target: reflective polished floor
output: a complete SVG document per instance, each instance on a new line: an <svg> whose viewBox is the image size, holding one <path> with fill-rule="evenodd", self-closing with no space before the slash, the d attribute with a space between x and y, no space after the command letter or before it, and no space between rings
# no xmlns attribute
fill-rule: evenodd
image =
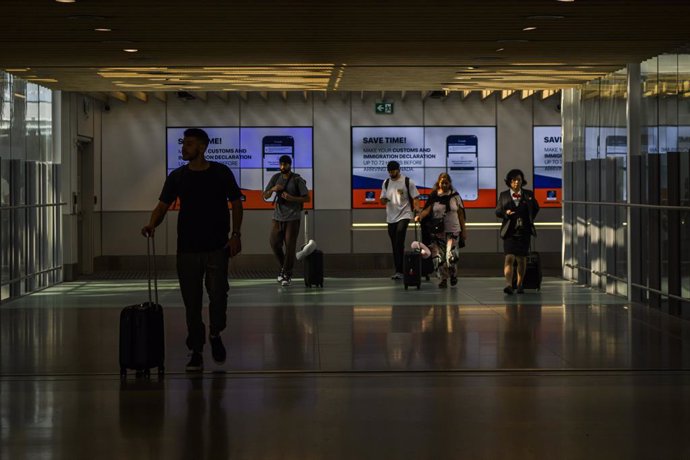
<svg viewBox="0 0 690 460"><path fill-rule="evenodd" d="M499 278L462 278L457 288L443 290L426 281L420 290L405 291L400 284L384 278L326 279L325 289L307 289L297 280L287 290L268 279L231 280L227 330L223 334L229 357L222 367L213 363L207 348L203 375L187 375L183 372L186 361L184 311L176 280L160 281L160 302L165 306L167 375L161 380L118 379L118 317L122 307L147 299L145 280L69 282L0 306L0 459L159 458L199 459L444 458L608 458L690 458L690 323L556 278L546 278L541 291L505 297Z"/></svg>

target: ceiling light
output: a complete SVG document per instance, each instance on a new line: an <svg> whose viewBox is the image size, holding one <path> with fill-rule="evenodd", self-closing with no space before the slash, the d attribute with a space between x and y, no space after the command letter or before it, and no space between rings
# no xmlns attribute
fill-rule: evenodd
<svg viewBox="0 0 690 460"><path fill-rule="evenodd" d="M94 31L101 32L110 32L113 30L109 28L95 28Z"/></svg>
<svg viewBox="0 0 690 460"><path fill-rule="evenodd" d="M126 48L122 51L129 53L135 53L139 51L138 49L130 48Z"/></svg>
<svg viewBox="0 0 690 460"><path fill-rule="evenodd" d="M504 50L504 48L499 48L494 51L499 52L505 51Z"/></svg>
<svg viewBox="0 0 690 460"><path fill-rule="evenodd" d="M558 15L535 15L533 16L528 16L527 19L530 20L558 20L566 18L564 17L566 16Z"/></svg>
<svg viewBox="0 0 690 460"><path fill-rule="evenodd" d="M576 0L556 0L559 2L573 2Z"/></svg>
<svg viewBox="0 0 690 460"><path fill-rule="evenodd" d="M76 3L76 0L55 0L56 2L61 3Z"/></svg>
<svg viewBox="0 0 690 460"><path fill-rule="evenodd" d="M530 27L526 27L521 30L525 31L529 31L536 30L537 28L533 26L528 26Z"/></svg>

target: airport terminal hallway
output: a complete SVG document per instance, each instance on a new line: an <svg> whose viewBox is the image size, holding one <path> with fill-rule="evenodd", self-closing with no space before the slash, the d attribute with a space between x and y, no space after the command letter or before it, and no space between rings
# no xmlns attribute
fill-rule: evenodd
<svg viewBox="0 0 690 460"><path fill-rule="evenodd" d="M689 459L690 447L690 323L557 278L545 278L542 291L505 297L500 278L461 278L458 288L442 290L426 281L420 290L404 291L401 285L383 277L330 278L323 289L306 289L298 279L286 290L269 279L231 279L227 330L222 334L229 356L224 366L215 365L206 346L204 374L184 374L186 360L184 310L175 279L160 280L160 301L166 309L166 377L121 381L118 372L118 319L122 307L147 299L145 280L89 280L64 283L0 306L0 459L34 459L463 459Z"/></svg>

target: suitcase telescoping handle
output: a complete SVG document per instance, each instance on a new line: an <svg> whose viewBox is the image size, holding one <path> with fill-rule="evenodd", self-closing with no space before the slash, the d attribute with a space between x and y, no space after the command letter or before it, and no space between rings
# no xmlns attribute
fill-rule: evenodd
<svg viewBox="0 0 690 460"><path fill-rule="evenodd" d="M155 304L157 305L159 300L158 298L157 275L157 271L155 253L155 240L153 236L149 236L147 239L147 270L148 284L149 304L153 305L152 292L151 286L153 278L154 287L155 299Z"/></svg>
<svg viewBox="0 0 690 460"><path fill-rule="evenodd" d="M308 233L308 211L305 211L304 214L304 244L307 244L309 240Z"/></svg>

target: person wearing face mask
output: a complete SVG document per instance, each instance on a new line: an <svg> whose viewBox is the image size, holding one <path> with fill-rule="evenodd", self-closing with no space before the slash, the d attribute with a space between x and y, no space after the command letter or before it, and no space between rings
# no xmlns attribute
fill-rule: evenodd
<svg viewBox="0 0 690 460"><path fill-rule="evenodd" d="M390 279L397 280L403 280L403 265L405 241L408 225L419 205L417 199L419 194L413 180L402 175L400 171L400 164L396 161L390 161L387 166L389 177L383 183L380 198L380 203L386 206L386 218L388 229L388 234L391 242L395 268L395 272Z"/></svg>
<svg viewBox="0 0 690 460"><path fill-rule="evenodd" d="M509 189L502 192L499 196L496 211L496 216L502 219L500 235L504 242L504 273L506 285L503 290L505 294L513 295L513 265L517 260L517 292L520 294L524 292L522 285L525 273L530 247L531 237L537 235L533 222L539 210L539 206L531 190L523 188L527 183L521 170L513 169L506 174L505 182Z"/></svg>
<svg viewBox="0 0 690 460"><path fill-rule="evenodd" d="M268 200L275 192L274 207L274 213L270 238L270 244L280 266L280 270L277 280L284 288L291 284L292 271L296 257L296 244L300 226L301 212L304 204L309 202L310 198L306 183L302 177L291 170L292 158L286 154L279 158L280 172L275 174L270 180L263 194L264 199Z"/></svg>
<svg viewBox="0 0 690 460"><path fill-rule="evenodd" d="M450 286L455 286L457 282L457 276L458 246L464 246L467 235L463 200L453 187L450 176L445 172L440 174L421 213L415 217L415 221L420 221L430 215L429 223L431 236L431 251L435 266L441 279L438 288L446 288L450 279Z"/></svg>

